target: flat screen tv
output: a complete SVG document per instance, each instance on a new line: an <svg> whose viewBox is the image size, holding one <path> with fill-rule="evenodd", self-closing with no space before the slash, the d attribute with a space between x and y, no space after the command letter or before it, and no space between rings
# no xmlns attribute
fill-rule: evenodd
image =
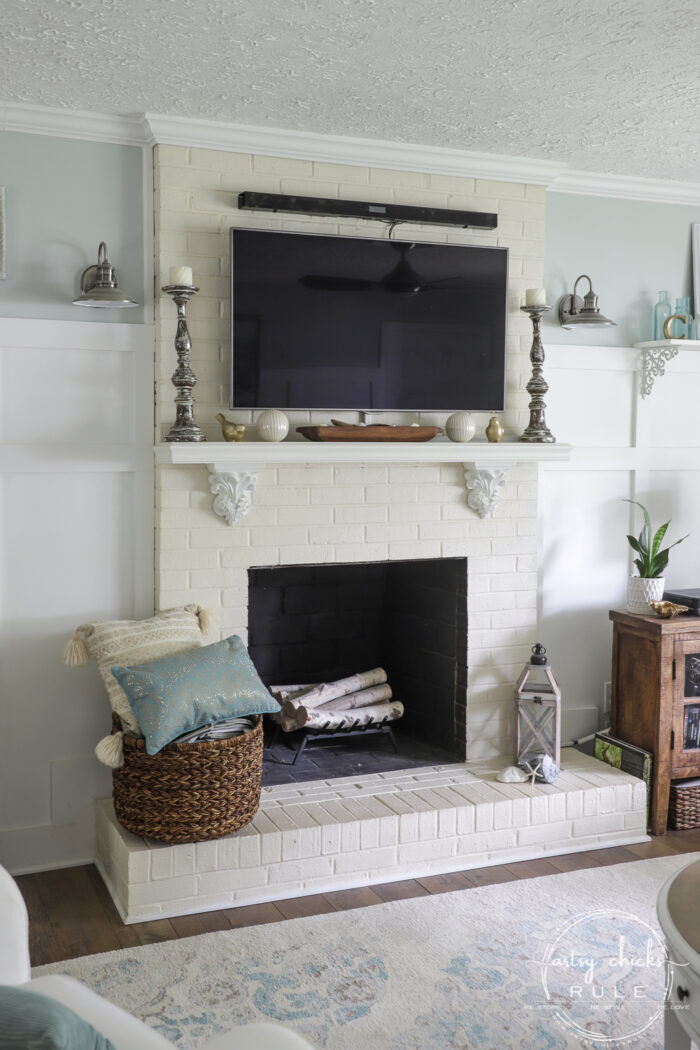
<svg viewBox="0 0 700 1050"><path fill-rule="evenodd" d="M505 248L237 229L231 229L231 317L232 321L231 408L258 408L389 411L504 410L508 255Z"/></svg>

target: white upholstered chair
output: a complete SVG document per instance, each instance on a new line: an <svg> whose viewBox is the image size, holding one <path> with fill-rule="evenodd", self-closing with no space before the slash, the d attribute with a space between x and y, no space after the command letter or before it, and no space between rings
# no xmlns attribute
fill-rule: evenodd
<svg viewBox="0 0 700 1050"><path fill-rule="evenodd" d="M28 917L23 897L11 876L0 865L0 985L20 986L43 994L62 1003L86 1020L113 1043L117 1050L165 1050L173 1045L157 1032L126 1012L99 996L75 979L57 974L31 978L28 939ZM310 1044L297 1034L278 1025L265 1023L241 1026L219 1035L206 1044L205 1050L312 1050Z"/></svg>

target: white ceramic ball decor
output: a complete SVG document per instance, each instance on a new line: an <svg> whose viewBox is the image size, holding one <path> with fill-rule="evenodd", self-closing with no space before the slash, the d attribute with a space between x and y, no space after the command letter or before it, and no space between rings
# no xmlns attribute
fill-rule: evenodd
<svg viewBox="0 0 700 1050"><path fill-rule="evenodd" d="M454 442L459 442L463 443L468 442L474 437L476 431L476 427L469 412L456 412L447 419L445 427L448 438Z"/></svg>
<svg viewBox="0 0 700 1050"><path fill-rule="evenodd" d="M279 442L283 441L289 432L289 421L286 415L282 412L278 410L268 410L261 413L256 420L256 425L259 438L264 441Z"/></svg>

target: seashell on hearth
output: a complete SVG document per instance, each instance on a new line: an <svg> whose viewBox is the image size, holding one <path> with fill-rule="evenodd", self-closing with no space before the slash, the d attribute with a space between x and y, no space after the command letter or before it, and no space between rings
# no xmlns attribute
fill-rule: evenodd
<svg viewBox="0 0 700 1050"><path fill-rule="evenodd" d="M509 766L496 774L495 780L504 783L518 783L527 781L529 778L525 771L516 766Z"/></svg>

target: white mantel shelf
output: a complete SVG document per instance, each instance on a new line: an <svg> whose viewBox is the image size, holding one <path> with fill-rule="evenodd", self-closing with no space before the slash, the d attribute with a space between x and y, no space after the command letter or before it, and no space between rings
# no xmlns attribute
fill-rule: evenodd
<svg viewBox="0 0 700 1050"><path fill-rule="evenodd" d="M232 527L250 511L258 472L266 466L289 464L308 465L362 463L412 464L457 462L463 464L468 506L482 518L492 515L502 495L507 471L520 464L565 461L571 457L571 445L510 442L492 443L485 442L455 443L448 440L425 442L313 442L291 440L284 442L255 442L227 443L223 442L163 443L155 446L156 461L160 466L205 465L209 473L209 484L213 497L213 511Z"/></svg>
<svg viewBox="0 0 700 1050"><path fill-rule="evenodd" d="M156 445L156 462L161 465L217 464L223 469L227 466L231 469L286 464L307 464L312 465L354 463L419 463L476 462L493 467L525 463L565 461L571 457L571 446L564 444L537 444L508 441L497 443L478 441L455 443L448 440L435 440L428 442L314 442L293 440L281 442L201 442L195 443L175 442Z"/></svg>

